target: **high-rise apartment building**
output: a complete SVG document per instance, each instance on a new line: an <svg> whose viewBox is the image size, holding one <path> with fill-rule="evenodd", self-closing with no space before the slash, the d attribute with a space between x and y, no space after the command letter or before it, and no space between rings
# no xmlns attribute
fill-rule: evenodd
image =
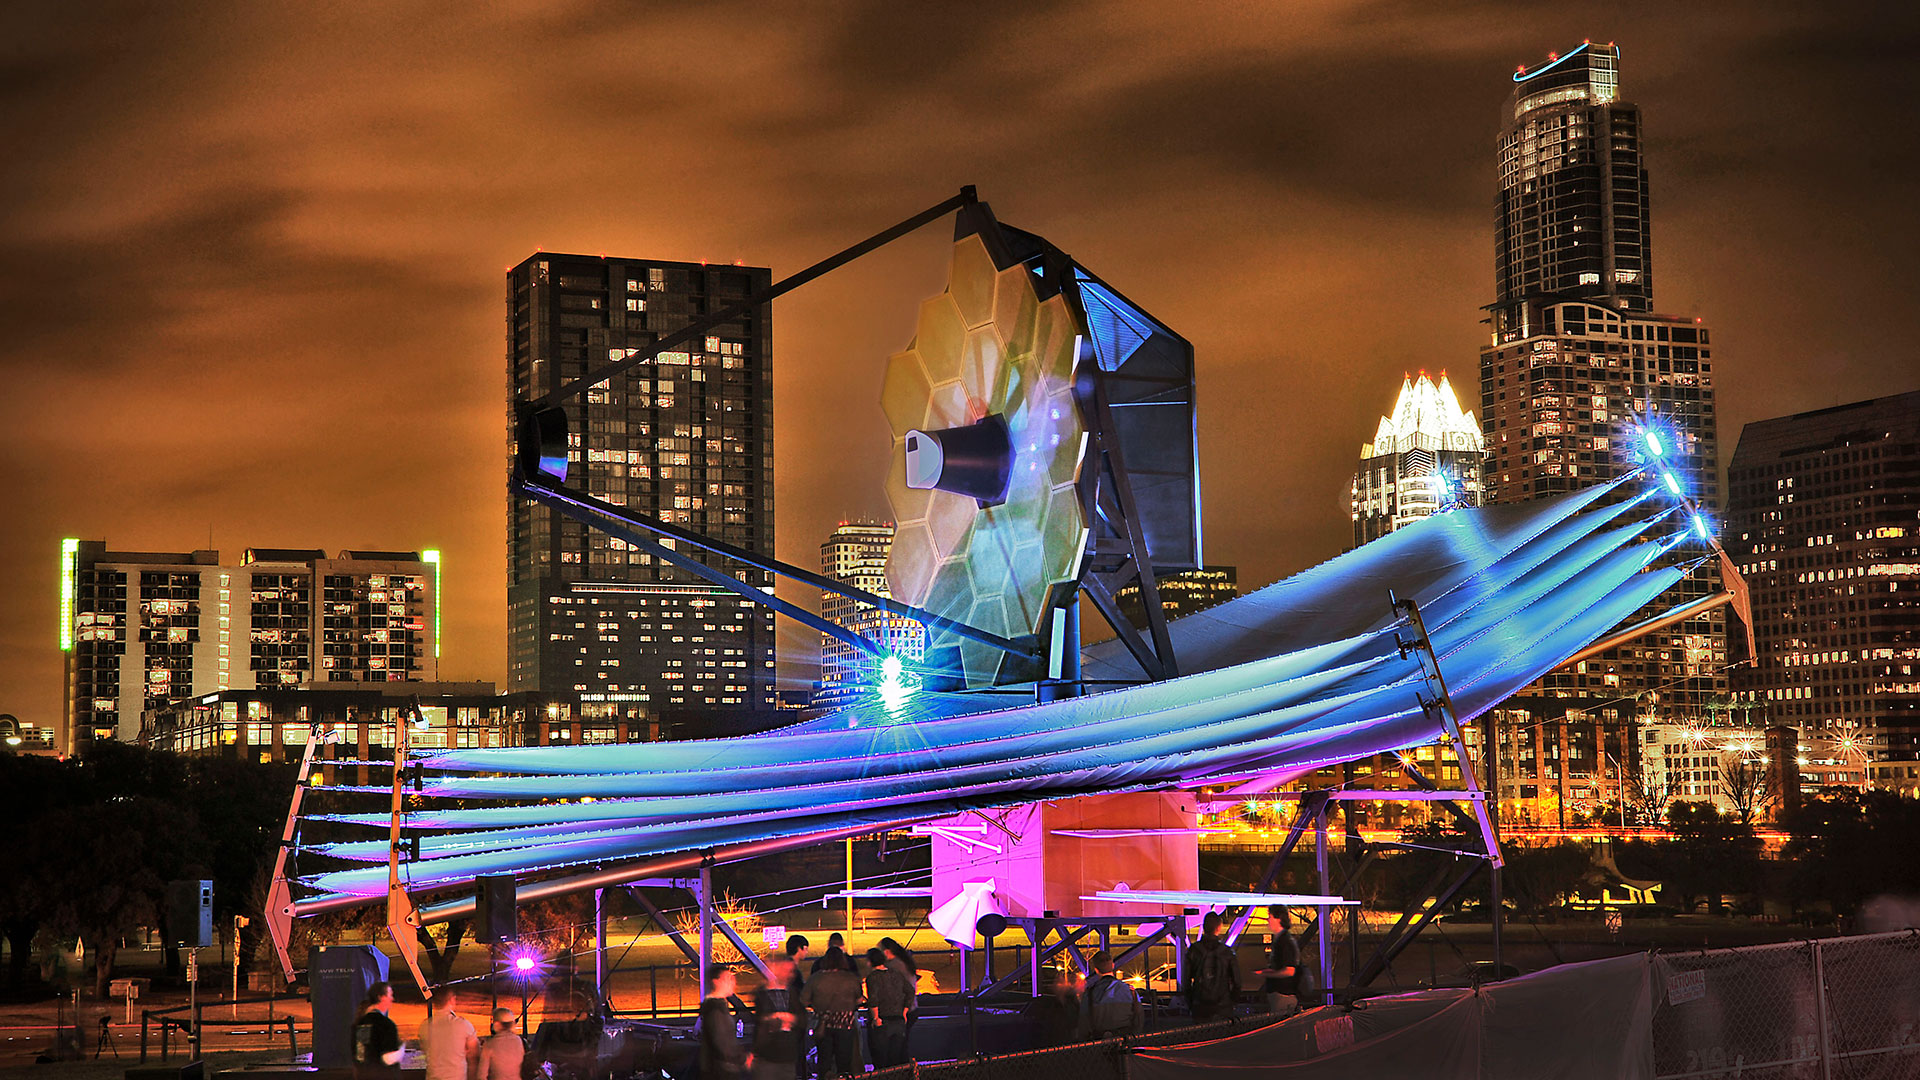
<svg viewBox="0 0 1920 1080"><path fill-rule="evenodd" d="M1172 574L1158 579L1156 584L1165 618L1170 621L1232 599L1239 595L1236 566L1210 565L1194 570ZM1138 629L1145 631L1145 610L1140 593L1140 584L1135 580L1117 590L1114 599L1121 613Z"/></svg>
<svg viewBox="0 0 1920 1080"><path fill-rule="evenodd" d="M885 571L895 531L893 524L841 523L821 546L821 573L874 595L891 597ZM823 592L821 616L876 643L888 654L910 662L924 658L925 632L920 623L832 592ZM833 708L852 703L863 689L877 682L873 659L839 638L823 633L819 685L812 699L813 706Z"/></svg>
<svg viewBox="0 0 1920 1080"><path fill-rule="evenodd" d="M431 681L439 677L440 553L343 551L335 558L320 550L248 548L238 565L224 565L215 550L173 553L108 551L104 542L67 539L61 551L60 644L66 655L66 697L61 752L76 753L97 739L133 740L139 733L143 714L197 696L224 690L287 687L317 682Z"/></svg>
<svg viewBox="0 0 1920 1080"><path fill-rule="evenodd" d="M1767 722L1851 736L1877 762L1920 763L1920 390L1747 424L1730 461L1726 545L1749 585L1758 657L1735 671L1735 688Z"/></svg>
<svg viewBox="0 0 1920 1080"><path fill-rule="evenodd" d="M1483 434L1471 411L1463 409L1444 372L1436 383L1425 371L1405 378L1391 413L1382 417L1372 441L1362 446L1360 466L1352 484L1353 544L1360 546L1406 524L1456 506L1480 506L1482 499Z"/></svg>
<svg viewBox="0 0 1920 1080"><path fill-rule="evenodd" d="M775 707L773 613L723 588L710 585L544 507L510 495L508 570L508 690L577 693L625 721L696 710L707 715ZM764 306L680 350L667 351L561 403L569 417L569 483L606 500L759 553L774 549L770 318ZM534 399L747 296L771 281L765 268L559 254L540 252L507 272L507 364L510 399ZM712 556L725 571L770 589L772 574Z"/></svg>
<svg viewBox="0 0 1920 1080"><path fill-rule="evenodd" d="M1539 297L1597 300L1612 310L1651 311L1650 221L1647 176L1642 159L1639 107L1619 101L1619 51L1616 46L1585 43L1537 68L1519 67L1498 138L1498 214L1496 224L1496 325L1499 332L1528 330L1526 300Z"/></svg>
<svg viewBox="0 0 1920 1080"><path fill-rule="evenodd" d="M1652 313L1648 193L1638 109L1620 100L1619 50L1612 45L1584 44L1542 67L1516 72L1498 140L1495 302L1490 306L1491 340L1481 350L1481 410L1487 454L1484 483L1488 503L1521 501L1610 481L1639 466L1636 432L1643 427L1658 432L1687 494L1712 515L1719 503L1710 331L1695 318ZM1535 695L1633 701L1640 715L1675 720L1699 718L1726 695L1725 614L1717 609L1545 678ZM1662 608L1709 594L1718 586L1703 573L1694 575L1659 602Z"/></svg>

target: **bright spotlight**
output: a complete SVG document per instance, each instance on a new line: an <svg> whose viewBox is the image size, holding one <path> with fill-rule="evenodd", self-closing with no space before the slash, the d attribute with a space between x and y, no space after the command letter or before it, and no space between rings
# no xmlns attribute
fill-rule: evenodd
<svg viewBox="0 0 1920 1080"><path fill-rule="evenodd" d="M1693 515L1693 524L1696 532L1700 539L1707 540L1711 538L1711 531L1706 521L1703 516L1699 514Z"/></svg>
<svg viewBox="0 0 1920 1080"><path fill-rule="evenodd" d="M912 696L918 684L918 679L907 673L901 659L895 655L887 655L881 662L879 679L876 688L883 705L889 713L898 713Z"/></svg>
<svg viewBox="0 0 1920 1080"><path fill-rule="evenodd" d="M1665 451L1664 447L1656 432L1649 430L1644 433L1644 439L1652 456L1657 457L1663 456Z"/></svg>
<svg viewBox="0 0 1920 1080"><path fill-rule="evenodd" d="M1678 495L1682 492L1679 482L1673 473L1669 472L1665 472L1661 474L1665 484L1673 494Z"/></svg>
<svg viewBox="0 0 1920 1080"><path fill-rule="evenodd" d="M515 974L521 977L531 977L540 964L540 957L535 951L519 947L508 954L508 964Z"/></svg>

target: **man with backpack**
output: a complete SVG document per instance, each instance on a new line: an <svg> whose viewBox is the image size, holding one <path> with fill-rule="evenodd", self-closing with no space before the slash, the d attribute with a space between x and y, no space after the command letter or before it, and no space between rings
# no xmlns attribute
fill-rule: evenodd
<svg viewBox="0 0 1920 1080"><path fill-rule="evenodd" d="M1221 916L1216 912L1208 912L1203 921L1203 936L1186 952L1183 992L1195 1024L1203 1024L1231 1017L1240 986L1236 960L1231 950L1220 940Z"/></svg>
<svg viewBox="0 0 1920 1080"><path fill-rule="evenodd" d="M1135 988L1116 976L1114 958L1104 949L1092 955L1091 966L1095 974L1085 990L1091 1037L1095 1039L1122 1038L1144 1032L1144 1011Z"/></svg>

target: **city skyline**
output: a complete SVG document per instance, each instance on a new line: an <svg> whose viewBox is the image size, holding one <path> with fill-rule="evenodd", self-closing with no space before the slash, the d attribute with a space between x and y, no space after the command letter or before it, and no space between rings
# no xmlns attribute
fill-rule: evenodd
<svg viewBox="0 0 1920 1080"><path fill-rule="evenodd" d="M186 41L202 70L125 122L47 133L39 152L7 169L16 280L6 364L21 380L6 407L9 487L26 495L0 553L9 602L0 613L0 708L32 721L59 703L53 554L61 536L138 536L142 547L190 549L215 521L221 547L241 536L346 547L437 542L449 551L447 676L505 681L497 273L535 248L624 251L792 269L964 182L1113 271L1114 282L1194 338L1204 385L1225 388L1277 367L1287 390L1203 393L1202 454L1210 494L1271 490L1271 499L1213 502L1209 557L1240 566L1249 588L1325 558L1344 547L1351 435L1377 417L1376 376L1419 367L1464 369L1485 331L1472 320L1486 293L1488 155L1498 73L1600 32L1633 51L1633 98L1648 111L1664 307L1709 313L1738 366L1721 388L1721 439L1747 421L1875 396L1909 370L1900 317L1914 270L1881 257L1877 242L1913 217L1906 176L1889 170L1909 127L1851 113L1847 94L1910 110L1899 72L1855 70L1853 59L1887 36L1831 15L1760 11L1730 27L1701 14L1615 17L1609 27L1474 8L1412 22L1406 37L1379 42L1345 10L1314 12L1302 29L1238 24L1245 42L1273 52L1188 75L1178 68L1210 42L1117 10L1081 27L1117 43L1152 39L1168 61L1131 74L1125 102L1163 120L1265 88L1233 121L1159 132L1159 164L1208 161L1169 184L1100 126L1105 108L1073 93L1119 73L1123 60L1046 89L1066 110L1021 129L1032 86L961 107L913 85L913 72L877 68L859 83L825 58L857 55L868 69L888 45L884 15L848 19L794 54L751 32L728 57L808 86L821 113L810 125L770 99L694 103L684 120L634 119L629 167L655 123L695 152L674 183L645 172L639 200L617 182L557 203L530 155L564 153L557 142L522 150L504 179L482 183L458 174L504 148L479 137L494 98L482 76L498 62L506 87L532 78L498 56L510 27L442 26L448 45L416 76L380 46L368 50L365 90L286 78L310 44L297 37L241 62L246 42L279 30L261 13L234 13L219 43ZM880 271L820 286L783 304L776 479L787 559L802 562L826 520L883 510L884 424L877 403L880 370L943 269L936 236L879 257ZM6 94L15 112L87 118L172 72L139 63L141 23L30 25L18 36L38 64ZM591 41L616 56L629 35L724 36L731 13L718 10L622 24L537 19L524 29L529 51ZM602 123L673 89L607 74L594 94L540 95L516 118L528 131ZM277 135L236 135L257 81L352 149L331 166ZM1279 475L1235 448L1261 436L1260 411L1298 395L1316 401L1287 433L1292 468ZM920 128L952 107L984 126L1003 110L995 149L935 146ZM984 20L956 37L938 87L970 86L965 62L1010 28ZM75 306L81 266L113 257L123 293L113 306ZM1440 168L1396 177L1358 131L1386 141L1398 130ZM1411 296L1425 316L1413 330L1346 317ZM192 148L236 138L245 182L194 161ZM82 35L129 62L73 86ZM1821 158L1876 144L1879 167L1833 171ZM809 134L872 154L816 155L794 137ZM1750 95L1743 64L1765 61L1771 94ZM1195 271L1222 263L1261 268L1231 283ZM606 167L584 154L563 178L579 184ZM134 178L77 164L108 159L142 165ZM1735 225L1759 217L1775 226L1762 246ZM811 634L782 623L782 649L801 649ZM665 202L677 211L651 220L633 207ZM846 184L864 169L887 174L887 183ZM868 109L862 95L891 93L892 109ZM256 390L246 402L217 392L233 384ZM173 42L205 31L168 24ZM1715 50L1686 46L1711 30Z"/></svg>

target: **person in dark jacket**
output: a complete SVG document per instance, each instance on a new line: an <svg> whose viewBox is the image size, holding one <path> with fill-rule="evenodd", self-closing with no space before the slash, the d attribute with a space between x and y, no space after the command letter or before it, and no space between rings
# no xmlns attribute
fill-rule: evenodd
<svg viewBox="0 0 1920 1080"><path fill-rule="evenodd" d="M845 953L845 942L843 934L839 932L834 932L829 935L826 947L827 951L839 950ZM808 973L808 977L823 970L824 958L824 952L821 957L814 960ZM849 958L849 970L852 970L851 958Z"/></svg>
<svg viewBox="0 0 1920 1080"><path fill-rule="evenodd" d="M1135 989L1117 976L1114 958L1105 950L1099 950L1091 957L1090 964L1096 975L1087 984L1084 994L1090 1037L1094 1039L1119 1038L1144 1033L1144 1011Z"/></svg>
<svg viewBox="0 0 1920 1080"><path fill-rule="evenodd" d="M1284 906L1275 905L1269 908L1272 941L1268 965L1260 972L1264 977L1262 988L1268 1013L1282 1017L1290 1016L1299 1010L1300 1003L1297 995L1299 955L1297 943L1290 933L1289 913Z"/></svg>
<svg viewBox="0 0 1920 1080"><path fill-rule="evenodd" d="M913 953L904 945L891 937L883 937L879 946L887 958L888 966L903 976L908 986L909 993L908 1012L906 1024L906 1039L910 1043L913 1028L919 1018L918 1003L919 969ZM903 1060L909 1059L911 1055L909 1047L902 1047Z"/></svg>
<svg viewBox="0 0 1920 1080"><path fill-rule="evenodd" d="M879 1070L908 1061L906 1025L912 998L910 979L877 948L869 950L867 957L871 968L866 978L866 988L869 1020L868 1037L874 1067Z"/></svg>
<svg viewBox="0 0 1920 1080"><path fill-rule="evenodd" d="M728 1080L745 1076L753 1057L740 1040L735 1019L729 1001L736 992L736 977L730 968L716 967L709 972L708 985L699 1011L698 1028L698 1074L702 1080Z"/></svg>
<svg viewBox="0 0 1920 1080"><path fill-rule="evenodd" d="M794 964L785 954L776 954L768 959L769 977L755 999L755 1026L751 1072L753 1080L795 1080L798 1044L794 1038L797 1003L789 987Z"/></svg>
<svg viewBox="0 0 1920 1080"><path fill-rule="evenodd" d="M804 935L794 934L787 937L784 950L791 963L788 985L788 1002L795 1016L794 1027L796 1077L805 1080L812 1075L807 1057L810 1044L810 1019L806 1008L800 1001L805 978L801 970L811 944Z"/></svg>
<svg viewBox="0 0 1920 1080"><path fill-rule="evenodd" d="M846 954L838 948L829 948L820 958L820 970L808 979L802 993L801 1001L815 1013L815 1041L817 1049L820 1080L833 1080L843 1074L853 1075L863 1071L858 1049L858 1016L863 996L863 987Z"/></svg>
<svg viewBox="0 0 1920 1080"><path fill-rule="evenodd" d="M370 988L362 1005L362 1012L352 1028L352 1055L354 1080L396 1080L401 1074L402 1045L397 1026L388 1015L394 999L391 984L376 981Z"/></svg>
<svg viewBox="0 0 1920 1080"><path fill-rule="evenodd" d="M1239 989L1239 975L1235 956L1220 938L1222 917L1216 912L1208 912L1203 921L1203 937L1188 949L1184 961L1184 984L1182 989L1195 1025L1231 1018Z"/></svg>

